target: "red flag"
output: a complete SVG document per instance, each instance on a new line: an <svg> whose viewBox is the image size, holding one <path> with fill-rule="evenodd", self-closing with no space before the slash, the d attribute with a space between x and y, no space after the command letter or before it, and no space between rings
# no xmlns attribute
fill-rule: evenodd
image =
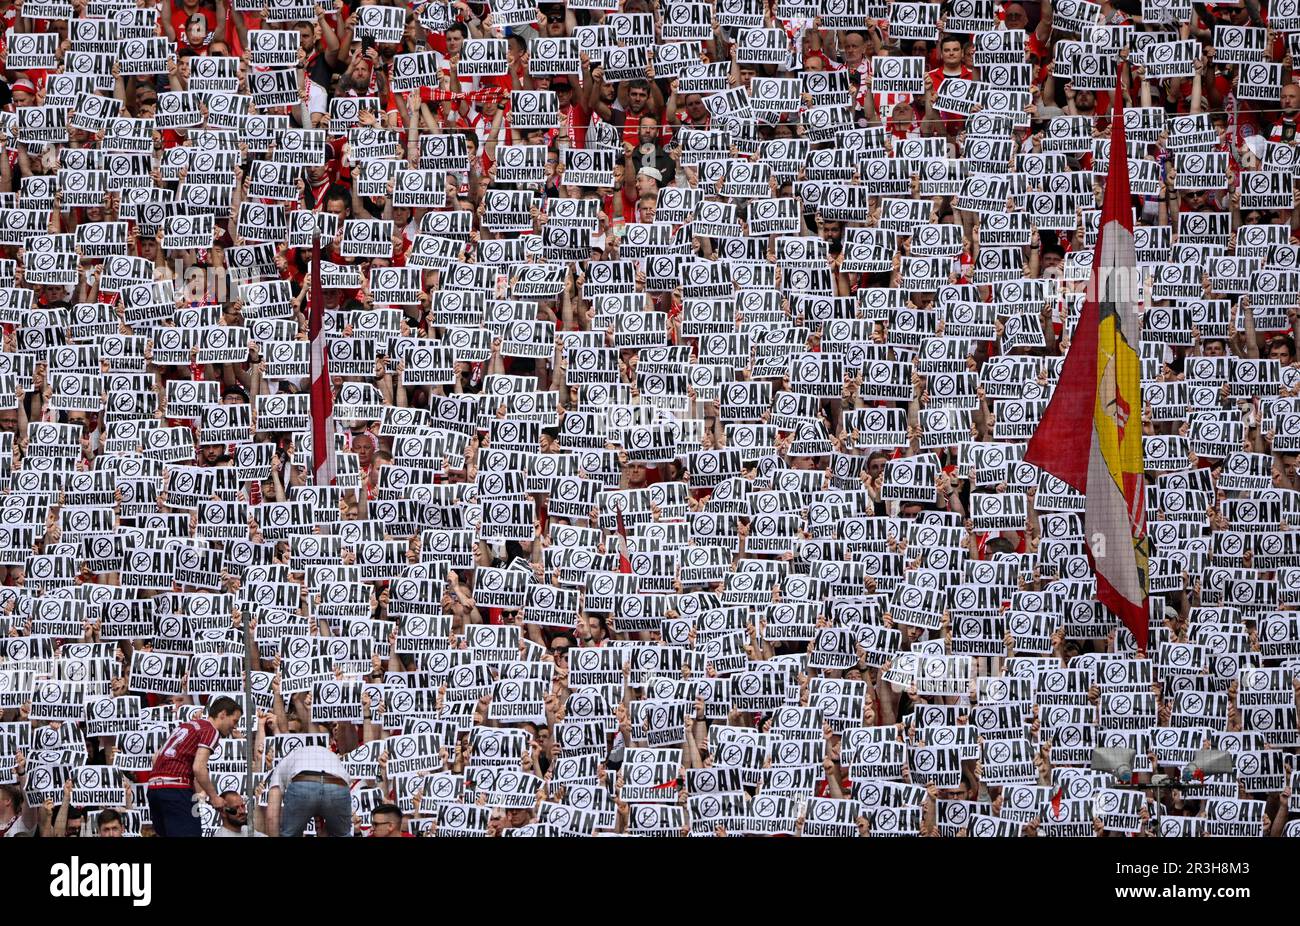
<svg viewBox="0 0 1300 926"><path fill-rule="evenodd" d="M309 331L311 366L311 390L313 469L314 484L318 486L332 485L335 475L334 421L332 414L332 394L329 375L324 322L324 311L320 264L321 254L318 234L313 239L309 300Z"/></svg>
<svg viewBox="0 0 1300 926"><path fill-rule="evenodd" d="M1052 812L1054 817L1059 817L1061 804L1064 794L1064 785L1062 784L1058 789L1051 799Z"/></svg>
<svg viewBox="0 0 1300 926"><path fill-rule="evenodd" d="M1129 627L1141 651L1148 645L1148 542L1145 525L1138 312L1137 307L1139 278L1136 261L1121 91L1117 91L1111 125L1110 156L1106 190L1089 286L1057 385L1024 459L1085 495L1084 532L1096 576L1097 598Z"/></svg>
<svg viewBox="0 0 1300 926"><path fill-rule="evenodd" d="M628 545L622 512L621 509L616 512L616 519L617 531L620 537L619 550L619 571L623 574L631 574L633 570L627 552Z"/></svg>
<svg viewBox="0 0 1300 926"><path fill-rule="evenodd" d="M505 90L498 86L486 86L479 89L466 92L457 92L435 88L429 90L429 102L452 102L467 101L476 105L480 105L486 102L500 101L505 96Z"/></svg>

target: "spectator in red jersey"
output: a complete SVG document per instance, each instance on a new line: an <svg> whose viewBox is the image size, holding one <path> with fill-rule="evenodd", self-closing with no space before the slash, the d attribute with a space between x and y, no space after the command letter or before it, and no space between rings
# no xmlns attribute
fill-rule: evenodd
<svg viewBox="0 0 1300 926"><path fill-rule="evenodd" d="M974 80L974 71L964 63L968 44L956 35L946 35L940 43L940 66L928 72L925 79L925 119L937 121L951 137L959 131L965 120L961 116L948 112L939 112L934 109L934 101L941 91L945 81L951 79Z"/></svg>
<svg viewBox="0 0 1300 926"><path fill-rule="evenodd" d="M959 36L947 35L941 42L940 48L941 66L926 73L935 94L939 93L946 79L951 78L970 80L974 78L973 71L963 63L967 45Z"/></svg>
<svg viewBox="0 0 1300 926"><path fill-rule="evenodd" d="M239 721L242 712L237 702L230 697L218 697L208 706L208 718L200 717L180 724L164 744L154 761L150 774L148 796L151 818L156 833L162 837L202 836L202 827L195 806L198 791L207 794L214 808L221 810L225 802L214 786L208 771L209 758L223 736L229 736Z"/></svg>

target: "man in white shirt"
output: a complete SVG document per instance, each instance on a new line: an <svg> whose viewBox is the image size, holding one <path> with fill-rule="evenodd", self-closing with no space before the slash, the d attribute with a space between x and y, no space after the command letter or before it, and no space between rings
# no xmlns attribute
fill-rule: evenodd
<svg viewBox="0 0 1300 926"><path fill-rule="evenodd" d="M244 801L243 795L236 791L231 790L221 793L224 803L219 813L220 826L213 834L214 838L248 837L248 810ZM257 837L264 837L268 834L255 831L253 835Z"/></svg>
<svg viewBox="0 0 1300 926"><path fill-rule="evenodd" d="M284 837L301 837L311 818L323 818L329 836L342 837L351 835L352 810L350 793L351 779L338 756L326 748L315 746L303 746L281 759L271 779L268 826L272 833Z"/></svg>

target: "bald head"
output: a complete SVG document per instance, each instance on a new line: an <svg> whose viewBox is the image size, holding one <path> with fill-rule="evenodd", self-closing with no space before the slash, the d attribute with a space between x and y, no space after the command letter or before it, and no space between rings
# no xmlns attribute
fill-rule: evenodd
<svg viewBox="0 0 1300 926"><path fill-rule="evenodd" d="M1292 82L1286 85L1282 88L1280 97L1283 110L1289 115L1293 115L1300 110L1300 84Z"/></svg>

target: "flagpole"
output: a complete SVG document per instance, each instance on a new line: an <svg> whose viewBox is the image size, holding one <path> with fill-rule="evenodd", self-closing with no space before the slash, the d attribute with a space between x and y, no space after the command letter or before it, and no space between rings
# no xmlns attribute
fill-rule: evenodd
<svg viewBox="0 0 1300 926"><path fill-rule="evenodd" d="M252 675L253 670L252 665L255 649L251 615L242 618L242 626L245 650L244 669L244 719L246 750L245 803L247 818L244 835L250 838L255 836L254 822L256 806L254 802L254 767L255 753L256 707L253 696Z"/></svg>

